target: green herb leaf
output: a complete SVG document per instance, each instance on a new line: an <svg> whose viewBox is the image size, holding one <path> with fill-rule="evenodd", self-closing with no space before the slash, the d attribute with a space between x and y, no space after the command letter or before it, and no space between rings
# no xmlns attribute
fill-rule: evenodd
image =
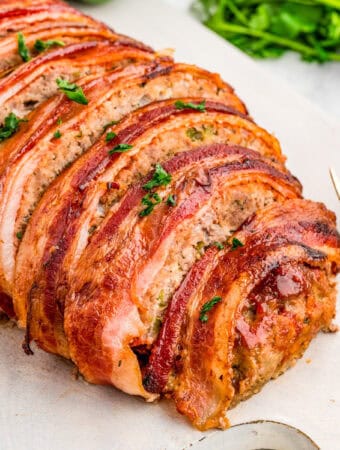
<svg viewBox="0 0 340 450"><path fill-rule="evenodd" d="M199 317L200 321L204 323L208 321L208 315L207 313L217 304L222 301L222 297L216 296L214 296L211 300L207 302L202 306Z"/></svg>
<svg viewBox="0 0 340 450"><path fill-rule="evenodd" d="M203 141L204 137L203 132L194 127L187 129L186 132L187 137L189 137L193 142L198 141Z"/></svg>
<svg viewBox="0 0 340 450"><path fill-rule="evenodd" d="M52 47L61 47L65 46L65 43L63 41L57 40L49 40L45 41L41 40L36 40L34 44L35 51L42 52L51 48Z"/></svg>
<svg viewBox="0 0 340 450"><path fill-rule="evenodd" d="M117 135L116 133L112 132L108 132L105 139L107 143L108 142L109 142L114 139Z"/></svg>
<svg viewBox="0 0 340 450"><path fill-rule="evenodd" d="M147 207L141 211L140 210L139 216L142 217L148 216L154 209L154 208L157 204L161 203L161 199L159 195L156 193L149 193L143 197L141 203Z"/></svg>
<svg viewBox="0 0 340 450"><path fill-rule="evenodd" d="M4 124L0 127L0 142L10 137L17 132L19 128L19 124L22 122L27 122L27 119L22 119L17 117L14 113L10 113L4 120Z"/></svg>
<svg viewBox="0 0 340 450"><path fill-rule="evenodd" d="M56 125L61 125L62 124L62 120L60 117L58 118L56 123L58 124Z"/></svg>
<svg viewBox="0 0 340 450"><path fill-rule="evenodd" d="M23 232L21 231L20 231L16 233L16 237L20 240L22 240L23 236Z"/></svg>
<svg viewBox="0 0 340 450"><path fill-rule="evenodd" d="M241 241L236 238L233 238L232 241L231 246L231 250L234 250L240 247L243 247L244 245Z"/></svg>
<svg viewBox="0 0 340 450"><path fill-rule="evenodd" d="M203 241L198 241L194 247L198 254L201 256L203 255L205 251L206 243Z"/></svg>
<svg viewBox="0 0 340 450"><path fill-rule="evenodd" d="M29 51L26 45L25 38L24 36L20 31L17 35L18 48L18 52L24 62L28 62L31 59Z"/></svg>
<svg viewBox="0 0 340 450"><path fill-rule="evenodd" d="M61 130L57 130L54 134L53 136L55 139L59 139L62 135L63 134L59 131Z"/></svg>
<svg viewBox="0 0 340 450"><path fill-rule="evenodd" d="M222 250L224 249L224 245L221 243L216 241L211 244L216 247L217 248L219 249L217 250Z"/></svg>
<svg viewBox="0 0 340 450"><path fill-rule="evenodd" d="M112 126L116 125L120 122L118 121L112 121L103 126L104 133L110 126Z"/></svg>
<svg viewBox="0 0 340 450"><path fill-rule="evenodd" d="M152 179L143 186L143 189L147 190L151 190L155 187L168 185L171 181L172 177L171 174L167 173L160 164L156 164L154 173Z"/></svg>
<svg viewBox="0 0 340 450"><path fill-rule="evenodd" d="M195 104L191 102L186 103L180 100L176 101L175 104L176 109L182 110L185 109L191 109L196 110L201 112L205 112L206 110L206 102L205 100L198 104Z"/></svg>
<svg viewBox="0 0 340 450"><path fill-rule="evenodd" d="M56 82L60 91L64 93L69 99L75 102L80 104L87 105L88 101L81 87L80 87L74 83L69 83L68 81L58 78Z"/></svg>
<svg viewBox="0 0 340 450"><path fill-rule="evenodd" d="M176 206L176 200L174 195L172 194L170 194L167 199L166 201L167 205L172 207Z"/></svg>
<svg viewBox="0 0 340 450"><path fill-rule="evenodd" d="M123 143L119 144L108 152L110 156L111 155L115 153L123 153L128 151L133 148L133 146L129 144L128 144Z"/></svg>

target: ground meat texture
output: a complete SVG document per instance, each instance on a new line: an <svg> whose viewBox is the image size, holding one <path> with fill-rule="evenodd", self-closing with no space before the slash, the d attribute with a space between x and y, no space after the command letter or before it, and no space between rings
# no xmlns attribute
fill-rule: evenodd
<svg viewBox="0 0 340 450"><path fill-rule="evenodd" d="M7 115L12 112L20 117L24 117L35 107L50 97L58 91L56 79L61 78L73 83L84 76L103 74L108 71L143 59L148 60L152 59L152 54L132 47L124 46L120 48L113 43L89 41L59 48L42 55L18 68L6 78L0 81L0 102L1 106L0 123L2 123ZM94 59L94 53L100 52L101 57ZM66 53L71 53L68 57Z"/></svg>
<svg viewBox="0 0 340 450"><path fill-rule="evenodd" d="M18 217L21 221L17 220L17 232L22 230L24 218L29 217L41 195L54 178L58 176L60 172L91 145L102 132L106 124L118 120L124 115L143 104L168 97L179 97L189 90L193 95L197 95L204 85L205 93L211 98L220 99L243 108L228 86L208 73L193 67L184 65L172 65L168 63L151 66L140 66L141 76L134 77L136 69L125 68L121 76L121 81L114 84L108 89L108 83L103 79L104 90L100 93L94 88L87 94L89 98L100 99L95 103L90 101L88 107L76 106L73 116L69 110L65 119L62 113L59 117L63 122L59 125L55 123L47 135L36 142L36 151L31 151L27 154L26 161L33 161L36 167L35 173L27 178ZM29 236L21 242L21 248L17 262L18 272L23 270L23 264L30 264L29 272L33 274L32 261L29 253L38 231L34 218L32 224L29 228ZM99 216L104 216L104 200L107 182L111 181L115 171L104 176L96 185L103 198L98 204ZM39 225L39 240L45 235L41 231L45 221L47 226L48 218L53 219L53 214L46 212L46 208L50 208L55 203L48 198L46 207L44 202L40 205L44 215L38 219ZM124 180L123 174L120 195L125 185L135 179L138 171L143 169L137 165L137 168L130 173L130 180ZM152 152L147 151L144 160L144 174L148 170L153 162ZM87 229L95 228L96 212ZM131 70L131 80L124 77L124 72ZM59 139L52 138L56 130L60 131L61 135ZM67 181L63 177L61 184L68 190ZM79 162L79 171L81 172L83 163L87 164L85 159ZM162 145L158 151L158 157L162 159ZM99 149L95 148L90 153L89 158ZM86 214L93 212L91 204ZM39 267L38 250L36 267ZM105 143L107 129L102 139ZM108 198L106 204L114 200ZM20 281L18 287L23 282L20 275ZM126 158L122 154L122 163ZM118 130L118 125L111 130ZM84 85L85 94L88 90ZM140 164L143 159L139 158ZM187 140L184 133L183 138Z"/></svg>
<svg viewBox="0 0 340 450"><path fill-rule="evenodd" d="M63 26L50 28L50 26L37 32L35 29L28 28L24 33L25 43L32 59L40 54L35 48L36 41L40 40L44 42L51 40L62 42L64 46L83 41L105 39L114 40L118 36L102 27L78 26L80 25L71 23ZM18 51L18 40L17 33L4 38L0 42L0 77L3 77L10 73L16 67L24 63ZM48 49L43 52L54 50L59 46L55 45Z"/></svg>
<svg viewBox="0 0 340 450"><path fill-rule="evenodd" d="M110 344L109 336L118 325L118 318L128 306L139 313L138 333L126 336L123 329L119 330L121 343L127 340L132 347L152 344L148 330L155 330L155 309L149 295L156 283L157 291L153 299L160 294L158 275L163 275L163 285L167 287L168 274L162 269L181 260L183 254L187 253L182 267L176 269L181 279L195 261L191 249L202 236L201 227L203 215L224 191L235 189L244 183L249 193L257 192L260 199L263 189L276 191L278 196L294 197L297 193L294 180L265 163L258 153L245 150L245 159L236 154L241 151L238 147L233 149L222 145L202 147L191 151L181 153L163 165L165 169L174 175L167 187L157 189L160 201L151 213L141 219L140 214L143 207L141 200L145 194L141 183L130 189L120 202L113 209L93 235L88 246L82 255L74 271L66 304L65 320L67 336L71 346L71 355L89 380L104 380L113 376L111 370L105 371L102 364L108 367L115 364L115 359L118 355ZM222 205L216 205L213 230L221 228L229 228L228 218L224 216ZM88 361L89 355L86 342L93 342L92 331L96 330L96 346L91 346L91 352L98 361L98 372ZM92 316L92 310L96 310L98 314L92 329L86 332L83 327L88 313ZM174 207L169 206L165 201L171 193L178 200ZM101 321L101 309L111 312L105 321ZM124 364L127 371L134 358L129 353L129 363ZM209 183L202 183L202 169ZM221 235L217 232L208 237L212 239ZM271 177L271 173L276 174L278 183ZM104 355L101 349L103 345L107 348ZM82 319L74 322L76 314ZM165 295L159 300L167 302ZM189 227L193 231L186 234ZM176 287L169 285L169 290Z"/></svg>
<svg viewBox="0 0 340 450"><path fill-rule="evenodd" d="M56 24L56 22L74 22L80 24L92 24L96 25L96 22L91 18L70 7L63 3L56 4L60 2L45 2L43 5L41 1L31 5L20 4L16 2L9 4L9 8L6 8L2 1L1 5L6 9L1 11L0 22L0 38L22 31L24 32L26 28L34 25L36 29L49 23L51 26ZM17 13L15 14L11 14L12 11Z"/></svg>

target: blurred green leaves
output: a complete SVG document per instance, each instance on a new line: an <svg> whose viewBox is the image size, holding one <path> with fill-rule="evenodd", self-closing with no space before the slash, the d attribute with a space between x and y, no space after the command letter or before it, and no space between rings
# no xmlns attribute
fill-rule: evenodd
<svg viewBox="0 0 340 450"><path fill-rule="evenodd" d="M285 51L290 50L300 53L304 60L322 62L333 60L340 61L340 0L292 0L288 1L272 0L263 1L255 0L196 0L194 7L203 22L210 28L251 56L259 58L275 58L281 56Z"/></svg>

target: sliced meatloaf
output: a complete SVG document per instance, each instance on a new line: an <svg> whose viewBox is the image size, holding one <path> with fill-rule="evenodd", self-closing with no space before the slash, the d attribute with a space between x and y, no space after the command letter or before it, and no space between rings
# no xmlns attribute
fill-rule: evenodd
<svg viewBox="0 0 340 450"><path fill-rule="evenodd" d="M62 2L35 2L34 4L30 5L11 3L6 4L11 6L9 8L1 1L0 18L0 38L12 33L24 30L26 27L34 25L34 26L39 27L41 23L48 21L51 23L70 21L80 24L99 24L95 20L68 6Z"/></svg>
<svg viewBox="0 0 340 450"><path fill-rule="evenodd" d="M161 396L172 397L179 410L200 430L229 427L226 411L260 390L265 382L280 375L296 361L319 331L334 331L336 276L340 269L340 237L336 229L335 216L321 204L301 199L301 184L287 169L278 140L254 122L242 101L219 76L193 66L175 63L167 50L159 52L100 23L58 0L1 0L0 13L0 310L26 328L23 350L32 355L31 344L74 361L83 377L91 383L108 384L151 402Z"/></svg>
<svg viewBox="0 0 340 450"><path fill-rule="evenodd" d="M67 22L63 24L58 24L51 27L51 23L47 23L45 27L41 27L37 31L35 26L25 29L23 37L27 49L29 53L29 58L33 58L39 55L39 53L45 52L77 42L88 41L100 41L101 39L112 40L116 40L118 36L110 30L100 25L96 26L93 24L89 25ZM18 50L18 34L14 33L0 40L0 78L10 73L16 67L24 63L23 59ZM130 41L133 42L132 38Z"/></svg>
<svg viewBox="0 0 340 450"><path fill-rule="evenodd" d="M205 247L228 237L248 216L264 205L299 195L299 186L290 175L275 168L256 152L239 147L230 147L222 144L202 147L179 154L162 166L163 176L160 183L157 168L149 177L131 188L119 203L115 205L97 232L93 234L91 241L81 257L70 281L71 286L66 298L64 323L71 356L86 379L95 383L109 383L131 394L137 394L152 400L152 395L143 389L139 357L149 350L156 338L169 300L194 262L201 257Z"/></svg>
<svg viewBox="0 0 340 450"><path fill-rule="evenodd" d="M103 132L105 125L113 120L120 120L122 116L139 107L156 100L172 97L177 97L188 91L197 96L203 88L207 96L218 99L244 111L243 105L234 94L231 88L215 75L192 66L167 62L155 61L151 63L135 64L81 84L89 103L86 107L70 101L63 96L56 97L42 106L29 118L29 122L22 127L18 134L4 144L0 153L0 169L4 170L1 186L4 194L2 203L3 215L3 231L7 237L0 249L0 258L3 264L5 281L3 289L10 295L15 251L18 233L21 238L30 215L44 190L59 173L89 148ZM13 237L16 242L11 239L8 224L14 219L17 223ZM14 195L12 189L12 173L16 173Z"/></svg>
<svg viewBox="0 0 340 450"><path fill-rule="evenodd" d="M198 147L204 143L228 143L247 145L256 149L270 160L280 157L280 151L277 141L248 118L239 114L222 104L206 101L204 113L191 108L178 110L175 99L147 106L132 114L111 129L116 136L107 143L107 134L96 144L51 186L40 202L29 223L20 246L16 264L16 275L14 285L14 303L20 323L25 324L27 299L32 297L30 290L34 284L35 305L39 314L42 309L56 310L48 324L44 313L40 321L44 335L50 334L49 339L41 339L32 329L30 335L46 348L57 353L64 352L63 348L55 348L61 341L59 330L62 322L55 304L62 305L64 293L67 289L66 275L72 277L73 267L92 233L96 229L112 206L120 199L128 187L148 172L153 164L169 159L172 155ZM111 150L123 144L130 146L127 152L108 154ZM7 245L13 238L7 234L6 239ZM34 247L35 258L30 258ZM53 266L53 277L49 268ZM31 310L31 317L36 311ZM48 278L48 289L45 287Z"/></svg>
<svg viewBox="0 0 340 450"><path fill-rule="evenodd" d="M334 287L334 278L340 267L340 238L335 227L335 216L321 204L296 199L272 204L260 212L229 240L224 250L210 249L192 269L173 297L147 366L144 371L144 385L152 393L169 392L175 400L179 411L186 415L199 428L203 430L214 427L224 428L229 425L225 415L228 409L240 401L259 391L265 382L278 376L298 359L319 330L328 330L335 313L336 293Z"/></svg>
<svg viewBox="0 0 340 450"><path fill-rule="evenodd" d="M154 60L154 54L150 49L141 47L139 43L132 43L128 44L124 41L116 40L115 42L105 41L90 41L72 44L64 47L60 47L47 53L43 54L20 66L6 77L0 80L0 123L4 123L5 117L12 113L19 117L23 117L48 98L57 92L58 86L56 82L57 78L66 80L71 83L85 76L101 74L127 64L143 60Z"/></svg>

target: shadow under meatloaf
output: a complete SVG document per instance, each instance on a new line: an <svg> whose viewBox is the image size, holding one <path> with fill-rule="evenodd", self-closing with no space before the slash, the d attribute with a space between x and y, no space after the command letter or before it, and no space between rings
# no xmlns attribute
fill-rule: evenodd
<svg viewBox="0 0 340 450"><path fill-rule="evenodd" d="M43 54L20 66L6 77L0 80L0 124L11 113L15 113L18 117L23 117L44 101L56 93L58 89L56 79L61 78L70 82L76 81L83 77L93 75L99 75L122 66L139 61L155 59L155 55L148 47L144 48L141 44L118 39L114 41L90 41L72 44L64 47L60 47L47 53Z"/></svg>
<svg viewBox="0 0 340 450"><path fill-rule="evenodd" d="M24 34L25 44L29 52L30 58L38 56L42 51L35 48L40 41L47 43L55 40L55 43L44 50L44 53L53 50L58 47L62 47L73 43L92 40L97 41L104 40L115 40L122 37L114 33L100 24L96 25L78 24L73 22L52 24L48 22L45 27L41 27L37 31L35 26L24 30ZM15 68L24 62L18 51L18 36L16 32L0 40L0 79L10 73ZM134 42L131 38L130 42Z"/></svg>
<svg viewBox="0 0 340 450"><path fill-rule="evenodd" d="M219 103L206 100L204 113L191 108L177 109L175 100L168 100L150 105L138 110L123 120L109 131L115 130L116 137L107 143L105 136L97 143L55 182L45 194L34 212L20 246L16 262L16 271L13 296L16 312L21 326L25 325L28 299L31 299L30 316L32 320L30 336L46 350L68 356L68 351L63 332L63 319L62 314L65 292L67 292L67 278L73 276L73 268L92 234L111 208L122 196L130 185L148 173L153 164L167 160L177 153L190 150L206 143L228 143L250 146L272 159L281 159L280 148L276 139L255 124L250 119ZM132 147L127 152L110 155L109 151L123 143ZM184 102L194 101L200 105L200 100L184 99ZM31 258L33 247L35 257Z"/></svg>
<svg viewBox="0 0 340 450"><path fill-rule="evenodd" d="M336 230L335 215L327 210L324 205L305 200L293 199L280 204L272 204L245 223L241 230L233 236L240 244L234 249L232 239L221 252L214 248L208 249L202 259L195 264L173 297L167 310L163 324L144 372L144 384L147 390L155 393L170 392L180 412L186 415L195 426L202 430L217 427L223 428L228 427L226 411L240 401L259 391L263 384L279 375L301 357L313 337L321 330L328 330L335 313L336 294L335 275L340 270L340 237Z"/></svg>
<svg viewBox="0 0 340 450"><path fill-rule="evenodd" d="M80 24L93 24L98 26L99 22L85 15L62 2L43 2L37 2L32 5L25 5L25 4L16 6L11 2L7 4L10 8L6 8L1 1L0 16L0 38L7 36L9 34L24 30L27 26L34 26L39 27L41 23L48 21L52 24L56 24L57 22L70 21Z"/></svg>
<svg viewBox="0 0 340 450"><path fill-rule="evenodd" d="M299 196L300 186L291 175L276 168L258 153L241 147L230 147L223 144L215 144L180 153L162 166L168 177L161 187L157 184L152 188L157 178L154 172L146 179L130 188L121 201L114 206L98 230L93 236L74 270L65 304L64 324L71 357L87 380L96 383L112 384L123 391L152 400L155 396L143 388L140 364L156 338L169 300L194 262L199 258L204 247L224 239L253 212L269 203ZM153 208L145 210L146 198L155 199ZM234 205L241 201L245 208L237 210ZM140 362L137 356L140 350L142 358ZM169 196L176 200L169 203Z"/></svg>
<svg viewBox="0 0 340 450"><path fill-rule="evenodd" d="M62 169L70 165L80 154L85 152L103 132L108 122L116 121L136 108L156 100L181 96L188 91L197 96L203 91L209 98L215 98L243 111L244 106L234 93L231 87L223 82L220 77L193 66L168 62L154 61L155 62L131 65L100 78L81 84L89 101L89 105L85 108L60 96L53 99L39 108L30 119L30 123L23 127L15 139L10 140L0 154L0 166L7 167L7 182L11 182L10 173L17 172L15 193L22 191L22 197L9 194L7 203L3 208L8 214L4 219L4 226L0 228L6 235L6 243L0 249L0 258L7 281L7 293L11 292L15 251L18 241L17 234L22 235L29 217L28 211L28 201L30 206L29 213L34 209L35 205L32 200L38 199L51 181L58 176ZM40 254L38 249L32 262L30 249L23 265L19 254L17 266L20 281L15 295L16 299L23 283L30 289L34 279L35 268L40 266ZM24 237L21 247L25 249L26 241L31 248L38 236L43 237L48 220L52 220L55 211L48 211L56 203L47 199L47 209L42 205L43 217L39 218L38 228L34 218L28 230L28 241ZM29 263L29 279L22 277L24 268ZM25 321L19 309L18 314L19 322ZM17 167L21 167L20 180ZM14 230L12 220L17 221ZM58 131L58 140L54 137ZM107 142L105 135L102 141Z"/></svg>

